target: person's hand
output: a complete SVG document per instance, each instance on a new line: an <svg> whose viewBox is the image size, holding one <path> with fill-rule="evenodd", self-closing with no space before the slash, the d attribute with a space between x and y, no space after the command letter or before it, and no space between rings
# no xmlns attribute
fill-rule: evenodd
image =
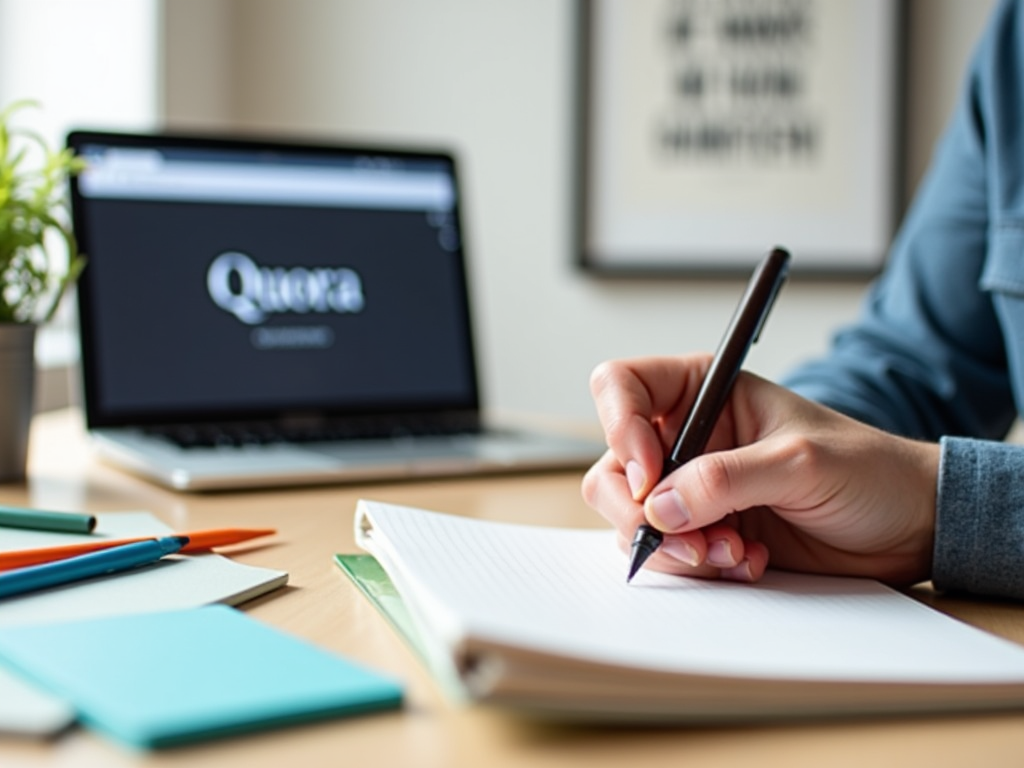
<svg viewBox="0 0 1024 768"><path fill-rule="evenodd" d="M844 416L749 373L741 372L703 455L693 459L659 482L661 467L709 365L709 355L636 359L603 363L591 374L591 389L610 450L586 473L581 487L585 501L617 527L621 547L627 552L636 528L645 520L665 533L664 542L644 566L674 573L752 581L761 578L770 560L774 568L828 574L868 576L904 586L930 577L940 447L893 436Z"/></svg>

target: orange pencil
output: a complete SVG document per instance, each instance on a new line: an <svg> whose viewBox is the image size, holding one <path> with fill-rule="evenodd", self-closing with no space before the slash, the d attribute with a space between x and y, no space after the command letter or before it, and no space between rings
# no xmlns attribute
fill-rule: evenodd
<svg viewBox="0 0 1024 768"><path fill-rule="evenodd" d="M110 539L8 552L0 552L0 571L12 569L59 560L130 543L158 538L154 535L115 539ZM276 533L276 529L213 529L176 534L189 537L189 543L179 551L184 553L194 552L241 542Z"/></svg>

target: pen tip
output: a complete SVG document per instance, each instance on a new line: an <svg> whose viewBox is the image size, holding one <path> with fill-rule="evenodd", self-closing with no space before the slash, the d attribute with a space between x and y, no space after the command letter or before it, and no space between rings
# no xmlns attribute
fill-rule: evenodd
<svg viewBox="0 0 1024 768"><path fill-rule="evenodd" d="M635 556L636 549L634 551L634 555L631 559L626 579L627 584L629 584L640 569L643 563L643 558L639 558Z"/></svg>
<svg viewBox="0 0 1024 768"><path fill-rule="evenodd" d="M631 546L631 554L627 577L627 584L631 582L633 578L647 560L656 550L660 545L664 536L656 529L648 525L642 525L638 527Z"/></svg>

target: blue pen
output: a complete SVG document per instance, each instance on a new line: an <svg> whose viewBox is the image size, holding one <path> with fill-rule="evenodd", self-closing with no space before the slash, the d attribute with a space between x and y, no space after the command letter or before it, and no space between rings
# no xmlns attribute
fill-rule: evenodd
<svg viewBox="0 0 1024 768"><path fill-rule="evenodd" d="M177 552L190 541L187 536L170 536L133 543L58 561L24 568L0 574L0 599L27 592L129 569L154 562L167 555Z"/></svg>

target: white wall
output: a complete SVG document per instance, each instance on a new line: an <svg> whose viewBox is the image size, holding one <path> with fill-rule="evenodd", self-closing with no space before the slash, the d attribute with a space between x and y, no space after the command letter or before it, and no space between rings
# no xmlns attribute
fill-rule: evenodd
<svg viewBox="0 0 1024 768"><path fill-rule="evenodd" d="M39 107L18 113L15 125L40 132L52 146L61 146L69 128L99 125L104 127L143 130L157 125L161 94L158 0L0 0L0 107L22 98L37 102ZM78 359L73 300L63 304L54 322L37 335L36 353L40 368L35 403L40 410L64 406L75 399L77 379L69 375L68 367Z"/></svg>
<svg viewBox="0 0 1024 768"><path fill-rule="evenodd" d="M714 349L743 286L741 281L619 281L595 278L575 268L570 232L574 214L572 191L575 7L571 0L432 0L428 3L405 0L165 0L165 113L171 125L226 127L297 134L453 146L461 156L468 199L465 212L486 402L497 409L593 418L586 380L594 364L607 357ZM961 0L916 0L911 3L906 173L910 186L917 181L959 85L963 63L993 3ZM748 368L775 377L799 360L823 350L834 328L855 316L864 282L789 282L766 333L749 358Z"/></svg>
<svg viewBox="0 0 1024 768"><path fill-rule="evenodd" d="M40 102L40 111L24 114L23 120L53 143L62 144L67 128L94 124L127 129L151 128L155 123L161 98L158 65L158 0L0 0L0 105L22 98Z"/></svg>

